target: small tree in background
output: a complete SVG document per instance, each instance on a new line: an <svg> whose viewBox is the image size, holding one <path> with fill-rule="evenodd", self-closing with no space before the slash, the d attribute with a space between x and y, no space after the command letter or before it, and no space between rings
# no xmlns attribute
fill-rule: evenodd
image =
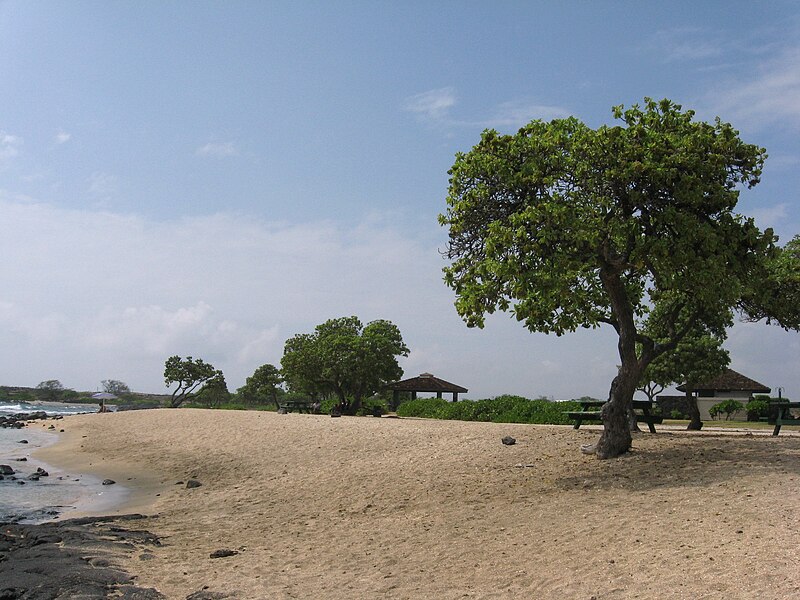
<svg viewBox="0 0 800 600"><path fill-rule="evenodd" d="M272 364L267 363L257 368L251 376L246 379L245 385L238 389L237 393L247 402L265 403L267 401L272 401L278 409L278 395L284 392L282 388L283 378L280 370Z"/></svg>
<svg viewBox="0 0 800 600"><path fill-rule="evenodd" d="M228 389L226 381L222 372L218 370L216 375L210 379L206 381L205 385L194 395L194 401L209 408L213 407L217 407L230 401L231 394Z"/></svg>
<svg viewBox="0 0 800 600"><path fill-rule="evenodd" d="M686 335L673 351L660 356L649 364L642 376L642 383L663 388L674 383L683 383L687 409L690 417L689 430L701 430L702 422L694 390L695 386L716 376L723 372L730 362L729 353L722 347L726 334L726 327L732 323L732 317L729 313L727 318L720 318L712 325L701 326L696 324ZM655 328L650 331L657 340L660 336L659 329ZM680 324L673 324L669 326L680 326Z"/></svg>
<svg viewBox="0 0 800 600"><path fill-rule="evenodd" d="M104 392L118 396L130 393L130 390L127 384L121 381L117 380L110 379L108 380L103 380L101 383Z"/></svg>
<svg viewBox="0 0 800 600"><path fill-rule="evenodd" d="M709 410L710 416L715 419L720 415L725 414L725 420L730 420L733 414L744 409L744 405L738 401L733 399L729 399L713 405Z"/></svg>
<svg viewBox="0 0 800 600"><path fill-rule="evenodd" d="M170 406L176 408L195 396L207 382L215 378L224 378L222 371L217 370L210 364L205 362L201 359L194 359L189 355L185 360L176 355L166 359L164 374L166 387L178 384L171 396Z"/></svg>
<svg viewBox="0 0 800 600"><path fill-rule="evenodd" d="M38 397L43 400L55 402L62 401L65 389L59 380L47 380L39 383L36 387Z"/></svg>

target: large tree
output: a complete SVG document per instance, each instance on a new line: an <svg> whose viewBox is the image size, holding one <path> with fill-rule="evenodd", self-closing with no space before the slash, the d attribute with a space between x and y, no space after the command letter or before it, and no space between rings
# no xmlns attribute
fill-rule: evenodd
<svg viewBox="0 0 800 600"><path fill-rule="evenodd" d="M164 373L165 383L168 387L172 385L177 384L171 395L170 406L176 408L194 397L207 383L224 381L223 373L201 359L194 359L189 355L185 360L176 355L166 359Z"/></svg>
<svg viewBox="0 0 800 600"><path fill-rule="evenodd" d="M610 386L609 400L602 408L604 428L598 443L585 449L607 459L630 449L631 437L627 419L633 395L648 364L676 347L692 329L706 323L715 324L735 306L758 318L771 316L787 327L796 316L774 294L772 307L759 295L748 297L749 285L765 278L767 263L777 255L772 230L760 231L751 219L734 213L740 189L758 184L766 150L743 142L732 126L717 119L713 124L693 120L694 114L667 100L656 102L646 98L644 106L614 107L613 114L623 124L592 129L575 118L531 122L515 135L501 135L489 129L470 152L458 154L451 170L447 212L439 220L450 230L444 281L456 291L456 309L469 326L483 326L486 313L509 309L530 330L560 335L578 329L609 325L617 332L620 367ZM657 329L658 338L646 333Z"/></svg>
<svg viewBox="0 0 800 600"><path fill-rule="evenodd" d="M291 389L337 394L342 412L353 413L360 408L362 400L377 391L385 384L401 378L403 372L397 361L397 356L407 356L409 351L402 339L399 329L389 321L383 320L372 321L365 326L354 316L331 319L316 327L314 334L299 334L287 340L281 364L283 374Z"/></svg>

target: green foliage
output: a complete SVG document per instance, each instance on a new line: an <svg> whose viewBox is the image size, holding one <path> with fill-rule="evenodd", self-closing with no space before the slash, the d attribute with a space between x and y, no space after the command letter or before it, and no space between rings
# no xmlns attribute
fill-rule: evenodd
<svg viewBox="0 0 800 600"><path fill-rule="evenodd" d="M59 380L47 380L39 383L36 387L36 393L38 398L45 401L56 402L63 401L63 398L65 389Z"/></svg>
<svg viewBox="0 0 800 600"><path fill-rule="evenodd" d="M356 414L362 416L373 415L377 414L381 415L388 412L388 404L385 398L378 395L374 395L363 400L362 405Z"/></svg>
<svg viewBox="0 0 800 600"><path fill-rule="evenodd" d="M711 379L722 372L729 365L730 359L728 352L722 347L725 337L725 327L732 323L729 317L722 318L713 328L697 323L690 327L685 335L671 352L663 354L653 359L643 372L642 380L665 387L673 383L685 383L691 388L697 383ZM664 332L662 327L674 328L676 324L665 319L652 324L648 332L658 343L666 341L669 336L668 332ZM662 331L652 329L652 325L659 325Z"/></svg>
<svg viewBox="0 0 800 600"><path fill-rule="evenodd" d="M644 317L649 309L648 295L658 301L665 293L677 293L710 315L734 305L740 297L751 260L763 254L773 240L772 231L761 234L750 219L741 219L732 213L738 199L738 185L754 186L759 180L766 150L741 142L730 124L693 122L694 113L666 100L658 102L647 99L644 107L614 108L614 116L624 121L624 126L591 129L574 118L532 122L512 137L485 130L480 143L467 154L458 154L451 173L447 212L439 221L450 228L449 257L455 260L445 271L446 282L457 291L457 310L469 325L482 326L484 313L510 308L530 330L561 334L582 327L593 327L616 318L604 274L618 280L625 288L625 299L636 316Z"/></svg>
<svg viewBox="0 0 800 600"><path fill-rule="evenodd" d="M765 319L768 323L773 321L785 329L800 330L800 234L796 236L782 247L776 247L764 266L758 278L758 285L752 287L741 301L741 308L751 321Z"/></svg>
<svg viewBox="0 0 800 600"><path fill-rule="evenodd" d="M726 420L730 420L731 416L737 412L744 409L744 405L738 401L733 399L729 399L712 406L709 410L709 414L715 419L724 414Z"/></svg>
<svg viewBox="0 0 800 600"><path fill-rule="evenodd" d="M197 392L201 390L204 385L213 381L212 385L218 388L223 387L227 391L223 373L201 359L194 359L189 355L185 360L176 355L166 359L164 373L165 383L168 387L177 383L176 389L171 394L170 406L176 408L193 399Z"/></svg>
<svg viewBox="0 0 800 600"><path fill-rule="evenodd" d="M453 403L448 403L446 400L437 398L415 398L417 399L408 400L402 403L397 409L398 416L405 417L414 417L436 419L449 419L448 406Z"/></svg>
<svg viewBox="0 0 800 600"><path fill-rule="evenodd" d="M531 400L520 396L503 395L495 398L472 401L449 402L443 399L433 398L409 400L400 405L397 411L399 416L455 420L506 423L549 424L567 424L571 422L564 412L580 410L580 404L576 401L553 402L546 399Z"/></svg>
<svg viewBox="0 0 800 600"><path fill-rule="evenodd" d="M379 320L371 322L364 326L358 318L354 316L332 319L316 327L314 334L299 334L287 340L281 364L284 377L290 390L314 396L336 394L343 412L355 413L360 409L362 399L372 395L389 382L398 380L403 374L397 360L397 356L407 356L409 352L397 327L389 321Z"/></svg>
<svg viewBox="0 0 800 600"><path fill-rule="evenodd" d="M215 407L230 402L231 398L224 376L220 370L215 375L206 381L205 385L194 395L193 399L195 403L208 407Z"/></svg>
<svg viewBox="0 0 800 600"><path fill-rule="evenodd" d="M676 420L680 420L686 418L686 417L681 411L677 409L673 409L670 414L670 418Z"/></svg>
<svg viewBox="0 0 800 600"><path fill-rule="evenodd" d="M768 417L770 405L770 397L762 395L757 395L746 404L747 416L747 421L758 421L763 417Z"/></svg>
<svg viewBox="0 0 800 600"><path fill-rule="evenodd" d="M247 378L245 385L237 390L237 397L243 402L247 404L263 404L271 401L277 409L279 395L283 395L284 391L282 388L283 378L279 369L271 364L264 364L257 368L251 376Z"/></svg>
<svg viewBox="0 0 800 600"><path fill-rule="evenodd" d="M214 407L223 410L245 410L268 411L274 412L276 409L274 405L270 405L254 406L237 402L227 402Z"/></svg>

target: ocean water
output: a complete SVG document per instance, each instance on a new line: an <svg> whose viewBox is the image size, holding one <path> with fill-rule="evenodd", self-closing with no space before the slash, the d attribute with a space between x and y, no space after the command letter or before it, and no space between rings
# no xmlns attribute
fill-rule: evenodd
<svg viewBox="0 0 800 600"><path fill-rule="evenodd" d="M0 428L0 464L8 465L15 470L16 482L7 476L0 483L0 522L14 521L24 523L36 523L69 516L77 511L86 512L110 507L123 500L128 490L121 485L103 486L101 479L86 474L66 472L32 457L35 450L55 443L58 439L57 431L61 428L59 420L38 420L21 429L9 428ZM44 410L49 415L67 415L98 412L100 405L47 403L0 403L0 416ZM39 467L50 473L36 481L30 481L27 477L36 472ZM54 425L56 430L48 430L49 425Z"/></svg>

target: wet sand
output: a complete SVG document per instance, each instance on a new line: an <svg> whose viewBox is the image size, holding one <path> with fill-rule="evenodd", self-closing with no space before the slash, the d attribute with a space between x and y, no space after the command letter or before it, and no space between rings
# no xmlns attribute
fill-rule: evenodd
<svg viewBox="0 0 800 600"><path fill-rule="evenodd" d="M327 416L181 409L76 416L65 419L63 440L39 454L49 463L114 479L136 490L129 505L116 508L118 513L141 512L148 516L135 525L162 540L145 564L135 552L118 556L119 566L145 588L154 588L168 598L184 598L203 589L237 598L614 598L800 598L800 572L795 568L800 550L800 437L795 432L773 438L769 431L689 434L675 431L636 434L632 453L608 462L580 454L579 446L597 439L597 429L381 418L331 418ZM210 558L217 549L236 552L225 558ZM507 447L499 441L508 434L518 441ZM200 481L200 487L186 489L188 479Z"/></svg>

